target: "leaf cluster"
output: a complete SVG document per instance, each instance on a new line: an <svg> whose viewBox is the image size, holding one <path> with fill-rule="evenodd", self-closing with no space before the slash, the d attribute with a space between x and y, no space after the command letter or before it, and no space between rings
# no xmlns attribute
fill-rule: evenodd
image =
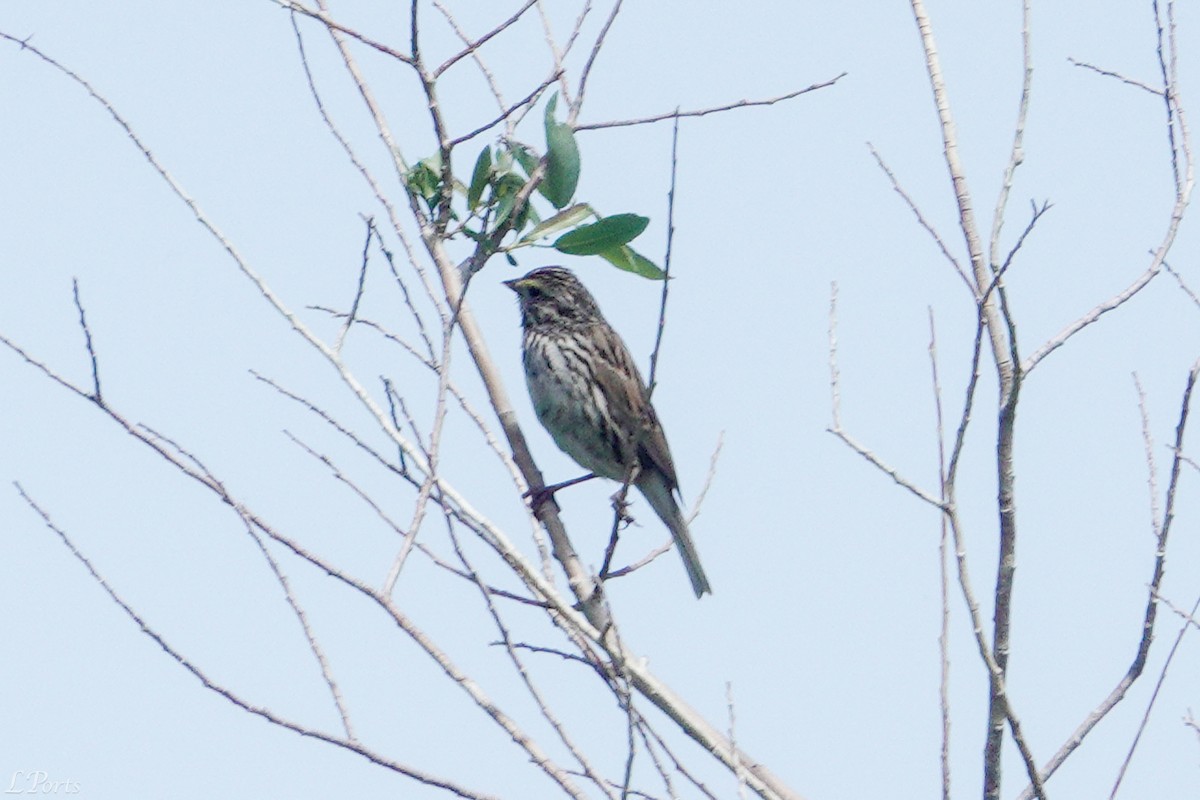
<svg viewBox="0 0 1200 800"><path fill-rule="evenodd" d="M540 155L532 146L507 138L483 147L476 159L467 186L455 179L452 194L465 198L465 213L461 216L451 207L450 219L462 221L448 238L461 233L486 249L485 256L502 251L511 264L517 263L511 251L528 246L548 247L572 256L598 256L616 267L651 279L662 280L666 274L653 262L633 249L629 244L648 227L649 218L631 213L602 216L586 203L574 202L580 176L581 160L575 133L569 124L556 119L557 96L552 96L546 105L544 117L545 153ZM446 199L442 158L438 153L419 162L405 175L408 192L423 201L432 216ZM526 186L540 175L535 193L552 208L540 214ZM512 233L513 237L508 244L500 243Z"/></svg>

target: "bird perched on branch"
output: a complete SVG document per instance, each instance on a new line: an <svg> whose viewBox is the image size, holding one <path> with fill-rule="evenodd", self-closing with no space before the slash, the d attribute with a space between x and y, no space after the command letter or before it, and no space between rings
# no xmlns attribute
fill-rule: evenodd
<svg viewBox="0 0 1200 800"><path fill-rule="evenodd" d="M626 345L602 315L592 295L569 269L545 266L504 284L518 294L523 325L523 358L528 388L538 418L560 448L582 467L599 476L631 484L640 491L671 532L697 597L712 592L676 497L678 481L664 432L649 399L647 388Z"/></svg>

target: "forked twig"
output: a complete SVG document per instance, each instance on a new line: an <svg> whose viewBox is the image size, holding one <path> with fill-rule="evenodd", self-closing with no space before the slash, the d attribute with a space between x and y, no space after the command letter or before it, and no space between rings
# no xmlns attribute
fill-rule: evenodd
<svg viewBox="0 0 1200 800"><path fill-rule="evenodd" d="M1200 358L1190 369L1182 397L1179 418L1176 428L1172 463L1162 516L1152 522L1155 534L1155 555L1153 572L1148 587L1147 601L1142 621L1139 627L1140 635L1136 653L1126 672L1106 698L1088 715L1040 771L1043 780L1048 779L1062 764L1096 726L1125 696L1128 690L1143 672L1154 635L1160 587L1165 570L1167 540L1173 522L1177 487L1183 462L1183 442L1190 411L1190 404L1197 380L1200 375ZM1028 800L1032 793L1028 788L1020 795L1020 800Z"/></svg>
<svg viewBox="0 0 1200 800"><path fill-rule="evenodd" d="M84 567L113 603L117 606L152 640L184 669L200 681L203 686L245 711L278 726L312 739L320 740L360 755L373 763L423 783L449 791L460 797L475 800L494 800L493 796L477 792L441 777L387 758L350 737L341 737L303 725L279 715L269 709L249 702L227 687L216 682L172 645L122 598L72 540L26 492L18 482L16 488L22 498L43 521L46 526L57 535L71 553Z"/></svg>
<svg viewBox="0 0 1200 800"><path fill-rule="evenodd" d="M837 359L837 283L832 285L828 328L830 379L832 406L832 422L826 429L879 470L890 477L894 482L925 502L941 510L945 508L941 501L902 475L867 448L859 443L842 428L840 416L840 375Z"/></svg>

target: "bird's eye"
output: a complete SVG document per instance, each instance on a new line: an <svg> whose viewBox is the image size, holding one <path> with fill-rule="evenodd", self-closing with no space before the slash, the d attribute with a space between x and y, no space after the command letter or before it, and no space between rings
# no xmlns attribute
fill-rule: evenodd
<svg viewBox="0 0 1200 800"><path fill-rule="evenodd" d="M539 287L535 286L531 286L528 290L528 296L532 299L536 299L541 297L543 293Z"/></svg>

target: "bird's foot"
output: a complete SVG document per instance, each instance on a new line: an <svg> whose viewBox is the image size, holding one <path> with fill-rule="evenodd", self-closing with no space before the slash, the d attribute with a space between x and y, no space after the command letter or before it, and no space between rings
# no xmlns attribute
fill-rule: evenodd
<svg viewBox="0 0 1200 800"><path fill-rule="evenodd" d="M524 495L529 501L531 509L535 514L547 501L553 500L555 493L560 490L596 477L594 473L587 474L570 480L547 486L529 489Z"/></svg>

